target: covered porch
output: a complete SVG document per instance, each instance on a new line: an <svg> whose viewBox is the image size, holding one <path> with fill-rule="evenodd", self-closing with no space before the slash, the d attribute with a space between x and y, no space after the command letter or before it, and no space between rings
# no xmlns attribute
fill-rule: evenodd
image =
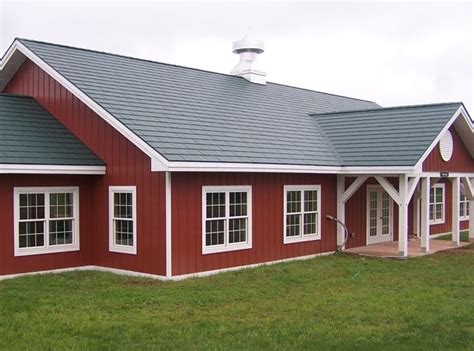
<svg viewBox="0 0 474 351"><path fill-rule="evenodd" d="M365 225L362 231L358 226L358 240L349 241L350 246L345 244L345 231L342 226L338 227L338 245L343 246L346 251L365 255L387 257L407 257L418 256L463 246L469 244L461 242L460 234L462 229L467 229L469 240L474 241L474 211L470 210L468 228L467 221L463 222L465 228L461 228L460 207L460 193L466 196L470 208L474 210L474 175L470 173L425 172L397 175L385 174L363 175L338 175L337 217L343 222L347 223L349 234L353 233L351 226L354 222L353 216L364 216L361 220ZM443 225L446 229L446 234L451 233L451 240L439 240L432 237L433 215L437 208L433 204L433 194L431 190L437 184L446 184L449 188L448 197L444 192ZM357 191L364 200L350 206L358 208L350 212L346 219L346 205ZM444 212L449 212L449 216L445 216Z"/></svg>

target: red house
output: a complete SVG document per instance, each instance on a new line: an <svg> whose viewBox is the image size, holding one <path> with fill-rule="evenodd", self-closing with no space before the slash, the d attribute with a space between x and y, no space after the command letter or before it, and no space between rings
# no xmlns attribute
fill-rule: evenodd
<svg viewBox="0 0 474 351"><path fill-rule="evenodd" d="M474 146L473 123L462 103L453 103L383 108L373 102L266 82L265 73L255 67L256 56L264 50L261 42L245 39L234 44L234 52L240 54L240 62L229 75L30 40L15 39L0 62L0 208L0 279L26 273L70 269L97 269L171 279L284 260L310 257L342 249L398 241L398 255L407 257L409 239L419 237L420 249L428 253L432 236L452 232L453 245L459 245L461 230L469 229L469 238L474 239L473 197L474 193ZM339 219L352 234L345 243L345 230L327 216Z"/></svg>

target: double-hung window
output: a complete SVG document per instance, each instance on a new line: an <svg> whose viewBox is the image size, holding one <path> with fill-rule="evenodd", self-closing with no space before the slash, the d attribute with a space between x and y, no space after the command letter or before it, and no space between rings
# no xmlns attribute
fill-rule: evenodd
<svg viewBox="0 0 474 351"><path fill-rule="evenodd" d="M19 256L74 251L79 250L79 187L50 187L48 188L14 188L14 212L15 228L14 232L15 252L15 256Z"/></svg>
<svg viewBox="0 0 474 351"><path fill-rule="evenodd" d="M465 195L461 193L460 195L460 199L459 210L460 211L459 215L461 220L469 220L469 201L466 195Z"/></svg>
<svg viewBox="0 0 474 351"><path fill-rule="evenodd" d="M231 251L244 249L248 249L252 247L252 199L251 186L204 186L202 190L202 250L203 254Z"/></svg>
<svg viewBox="0 0 474 351"><path fill-rule="evenodd" d="M445 186L442 182L434 185L430 190L429 216L430 224L440 224L444 223L445 201L444 202L445 196Z"/></svg>
<svg viewBox="0 0 474 351"><path fill-rule="evenodd" d="M137 249L136 213L136 186L111 186L109 189L109 251L114 252L132 254L137 254Z"/></svg>
<svg viewBox="0 0 474 351"><path fill-rule="evenodd" d="M321 237L320 229L321 225L321 203L320 199L321 195L321 189L320 185L312 185L292 186L284 186L284 242L285 244L315 240L319 240Z"/></svg>

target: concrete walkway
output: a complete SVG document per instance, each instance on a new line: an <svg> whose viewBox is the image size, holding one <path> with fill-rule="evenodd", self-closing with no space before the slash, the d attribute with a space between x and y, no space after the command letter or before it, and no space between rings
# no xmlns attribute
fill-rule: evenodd
<svg viewBox="0 0 474 351"><path fill-rule="evenodd" d="M394 257L399 258L398 253L398 242L395 241L369 245L361 247L346 249L345 252L368 256L393 258ZM433 239L430 240L430 253L425 253L421 251L421 239L412 239L408 241L408 257L415 257L427 255L442 251L457 248L471 244L468 242L461 242L459 246L457 246L450 241Z"/></svg>

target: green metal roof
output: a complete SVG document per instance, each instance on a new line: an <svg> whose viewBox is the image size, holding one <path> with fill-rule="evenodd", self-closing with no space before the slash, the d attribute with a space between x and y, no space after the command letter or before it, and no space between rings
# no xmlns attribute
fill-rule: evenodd
<svg viewBox="0 0 474 351"><path fill-rule="evenodd" d="M100 166L105 165L102 161L52 116L32 98L12 95L0 94L0 164L23 164Z"/></svg>
<svg viewBox="0 0 474 351"><path fill-rule="evenodd" d="M339 165L339 160L309 113L364 109L378 107L376 103L271 83L264 85L251 83L240 77L92 51L20 39L24 45L101 106L162 155L170 161L190 161L314 165Z"/></svg>
<svg viewBox="0 0 474 351"><path fill-rule="evenodd" d="M240 77L65 46L20 39L19 41L112 115L169 161L308 165L315 166L414 166L461 104L457 103L384 108L372 102L271 83L264 85L251 83Z"/></svg>
<svg viewBox="0 0 474 351"><path fill-rule="evenodd" d="M314 114L313 117L335 150L343 166L414 166L462 104L463 103L452 103L382 108L354 111L348 111L340 113Z"/></svg>

